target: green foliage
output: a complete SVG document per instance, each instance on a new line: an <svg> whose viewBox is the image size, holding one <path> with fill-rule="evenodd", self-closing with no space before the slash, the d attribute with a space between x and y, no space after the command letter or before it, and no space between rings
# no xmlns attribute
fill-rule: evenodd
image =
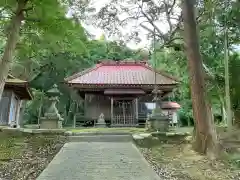
<svg viewBox="0 0 240 180"><path fill-rule="evenodd" d="M204 66L206 81L208 99L211 103L215 115L221 115L222 102L224 99L225 94L224 89L225 84L224 77L224 38L223 29L226 25L228 29L228 42L230 54L230 58L231 92L232 103L235 108L239 106L239 96L240 92L238 89L239 80L237 72L240 70L240 64L239 55L233 52L235 51L232 47L238 43L239 32L239 28L236 28L239 24L236 17L239 17L239 12L235 10L239 2L233 1L229 2L223 1L206 1L204 5L199 7L199 12L203 12L200 18L199 28L200 32L200 48ZM187 66L186 62L187 62L186 58L183 52L167 48L159 51L156 54L156 65L159 69L165 69L175 75L180 79L181 83L179 88L171 99L179 102L182 106L180 113L179 112L181 120L186 121L187 117L192 117L192 109L190 95L190 90L188 82ZM222 12L222 9L226 7L227 2L227 11ZM155 62L152 62L153 66Z"/></svg>
<svg viewBox="0 0 240 180"><path fill-rule="evenodd" d="M38 118L41 104L48 105L44 94L55 82L62 93L58 106L60 112L66 121L70 120L73 112L77 111L81 111L82 104L77 104L75 98L70 98L76 95L65 86L62 82L65 77L96 64L98 60L107 59L123 60L122 59L144 60L148 59L148 52L140 50L132 50L126 46L125 42L108 42L103 34L99 40L88 40L86 33L84 29L76 18L67 18L66 14L69 6L78 7L75 1L53 0L29 0L26 7L25 18L21 28L20 38L17 45L15 58L12 69L13 75L30 81L30 85L34 88L34 93L35 97L33 101L28 102L25 113L25 117L27 121L36 123ZM205 67L205 71L207 78L208 99L211 101L214 112L219 112L221 107L221 103L220 99L224 97L224 38L223 29L226 23L228 30L229 50L234 52L232 47L239 44L239 16L239 1L230 1L225 12L221 11L226 8L226 0L220 1L206 1L204 6L199 6L199 12L202 13L199 22L201 52ZM179 112L183 125L192 120L192 109L188 75L187 62L183 49L183 42L179 39L178 44L180 48L171 48L171 43L168 48L158 49L163 44L157 43L156 59L151 54L151 64L160 70L164 70L177 77L180 81L179 87L173 94L170 100L179 102L183 108ZM239 107L240 91L238 84L240 84L238 73L240 69L240 61L239 54L234 53L230 53L231 97L234 109ZM0 19L0 54L2 54L6 39L6 32L13 10L15 12L16 0L0 1L0 15L5 17ZM152 3L149 9L154 8ZM175 34L179 37L179 31ZM150 14L155 12L151 10Z"/></svg>
<svg viewBox="0 0 240 180"><path fill-rule="evenodd" d="M53 53L58 52L70 51L76 54L86 54L87 52L84 44L87 40L84 30L80 24L76 24L72 19L66 17L67 7L61 1L55 0L50 1L44 0L33 0L28 3L30 9L26 14L26 20L23 26L22 31L23 35L21 38L20 43L25 44L23 45L29 44L28 48L26 48L24 52L22 48L19 55L23 56L27 54L31 56L34 54L38 54L39 49L44 49L49 52Z"/></svg>
<svg viewBox="0 0 240 180"><path fill-rule="evenodd" d="M25 9L24 20L22 24L19 42L17 43L15 61L20 61L24 60L28 58L32 61L37 61L39 57L48 55L52 53L56 53L68 51L78 55L87 55L87 50L85 46L86 38L85 31L81 25L82 24L76 23L73 19L65 17L68 10L68 5L65 1L51 0L53 1L41 0L28 0ZM0 11L3 17L5 18L1 18L0 23L1 32L0 34L3 38L0 39L4 41L0 45L5 44L6 38L6 31L9 25L12 15L14 14L17 3L17 1L13 0L11 1L5 1L1 2L0 7Z"/></svg>
<svg viewBox="0 0 240 180"><path fill-rule="evenodd" d="M37 124L38 122L39 115L42 115L41 111L42 109L43 103L45 96L44 92L42 92L38 90L32 89L33 94L34 96L34 100L32 101L28 101L26 105L26 107L24 113L24 124ZM40 110L40 114L39 112Z"/></svg>
<svg viewBox="0 0 240 180"><path fill-rule="evenodd" d="M239 74L240 68L240 55L237 53L236 53L232 55L230 59L230 79L231 85L230 83L231 91L231 98L234 111L236 109L240 109L240 85L239 87L240 82L240 78Z"/></svg>
<svg viewBox="0 0 240 180"><path fill-rule="evenodd" d="M152 53L151 62L152 66L158 68L156 69L166 71L170 74L174 76L178 79L179 79L180 83L179 87L175 90L169 100L178 102L182 107L179 113L181 123L184 125L188 125L188 120L192 120L192 105L190 95L189 83L187 71L187 66L186 62L187 62L186 58L183 52L179 51L176 51L172 48L168 48L161 50L157 50L155 55L153 54Z"/></svg>
<svg viewBox="0 0 240 180"><path fill-rule="evenodd" d="M64 123L70 123L73 119L73 114L78 111L78 112L82 112L82 104L77 101L80 97L75 94L68 86L63 83L64 78L77 72L79 72L96 64L98 60L107 59L127 59L129 58L137 60L144 60L144 54L138 51L134 51L128 48L122 44L121 45L116 42L109 42L101 40L94 40L86 42L87 51L88 49L87 55L76 54L71 51L69 51L54 53L44 56L39 56L35 57L36 61L34 60L29 67L28 71L31 72L29 75L25 75L30 79L30 84L34 91L35 98L30 102L28 102L25 113L25 120L29 123L37 123L38 115L39 117L40 106L44 105L41 110L44 111L44 106L48 107L48 102L44 94L47 90L51 88L53 84L57 84L62 94L60 97L58 105L58 109L60 113L64 118ZM25 71L27 66L25 65L30 62L22 59L13 65L13 74L18 77L24 76ZM20 66L25 68L18 67Z"/></svg>

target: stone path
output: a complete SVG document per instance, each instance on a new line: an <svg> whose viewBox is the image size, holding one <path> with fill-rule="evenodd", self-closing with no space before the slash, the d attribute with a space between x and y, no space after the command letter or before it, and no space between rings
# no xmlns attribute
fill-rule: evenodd
<svg viewBox="0 0 240 180"><path fill-rule="evenodd" d="M135 146L130 142L71 142L64 145L64 146L48 166L36 180L161 180L157 175L151 168Z"/></svg>

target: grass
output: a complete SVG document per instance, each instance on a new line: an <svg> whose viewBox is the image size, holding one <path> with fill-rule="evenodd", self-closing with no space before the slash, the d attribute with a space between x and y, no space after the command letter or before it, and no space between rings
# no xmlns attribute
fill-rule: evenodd
<svg viewBox="0 0 240 180"><path fill-rule="evenodd" d="M129 127L131 128L82 128L68 129L69 131L76 132L89 133L87 132L94 133L106 133L104 132L108 133L112 133L110 132L117 133L143 133L148 131L144 128L137 128L131 127L133 128Z"/></svg>
<svg viewBox="0 0 240 180"><path fill-rule="evenodd" d="M240 144L240 136L240 131L235 131L231 133L223 131L220 128L218 134L221 138L224 148L228 149L226 156L222 157L218 160L214 159L215 160L211 159L206 156L201 155L192 150L192 146L188 141L182 142L177 139L171 139L170 137L166 137L168 141L162 141L162 136L151 138L144 140L135 142L142 150L147 152L147 156L157 164L171 169L177 172L179 176L189 177L189 179L196 180L224 180L231 179L236 176L240 169ZM170 130L177 132L192 132L193 128L177 128ZM239 142L239 144L234 144L233 140ZM237 179L238 175L235 179ZM230 142L227 141L230 140Z"/></svg>
<svg viewBox="0 0 240 180"><path fill-rule="evenodd" d="M0 133L1 138L0 141L0 163L3 162L9 161L9 160L20 157L21 155L22 150L24 145L24 137L16 137L3 135L3 133Z"/></svg>
<svg viewBox="0 0 240 180"><path fill-rule="evenodd" d="M36 179L37 177L56 154L67 140L63 137L58 135L54 135L50 134L51 135L36 134L24 133L17 131L12 130L10 131L0 131L0 179L9 179L16 180L24 178L25 179Z"/></svg>
<svg viewBox="0 0 240 180"><path fill-rule="evenodd" d="M170 128L170 132L174 132L185 133L187 132L192 133L193 131L193 127L177 127L175 128Z"/></svg>
<svg viewBox="0 0 240 180"><path fill-rule="evenodd" d="M36 135L30 134L25 134L17 131L5 132L1 132L0 130L0 164L5 163L12 159L17 159L21 157L24 150L28 149L29 145L34 149L39 149L37 148L42 147L50 143L56 139L56 135L46 135L46 136L39 134L34 134Z"/></svg>
<svg viewBox="0 0 240 180"><path fill-rule="evenodd" d="M67 128L68 131L84 133L102 133L111 133L109 132L118 133L133 133L131 134L138 133L144 133L148 132L146 128L127 127L117 128L99 128L91 127L89 128ZM183 133L187 132L191 133L193 130L193 128L191 127L179 127L175 128L170 128L170 132L176 132Z"/></svg>
<svg viewBox="0 0 240 180"><path fill-rule="evenodd" d="M239 169L233 167L221 160L213 160L209 159L205 156L199 154L192 150L191 144L187 143L183 143L179 144L178 142L172 143L164 143L159 141L155 139L151 144L149 140L145 142L137 143L138 146L143 149L147 152L148 159L161 167L162 166L166 167L170 170L175 171L175 175L181 177L185 176L184 180L185 179L200 180L226 180L231 178L228 178L239 172Z"/></svg>

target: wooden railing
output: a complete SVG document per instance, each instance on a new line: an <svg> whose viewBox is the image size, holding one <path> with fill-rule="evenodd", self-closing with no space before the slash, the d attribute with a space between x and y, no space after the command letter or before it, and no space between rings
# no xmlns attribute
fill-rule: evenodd
<svg viewBox="0 0 240 180"><path fill-rule="evenodd" d="M131 115L124 115L126 116L121 115L117 115L113 116L113 118L111 124L113 126L132 126L137 124L136 119L134 115L130 114Z"/></svg>

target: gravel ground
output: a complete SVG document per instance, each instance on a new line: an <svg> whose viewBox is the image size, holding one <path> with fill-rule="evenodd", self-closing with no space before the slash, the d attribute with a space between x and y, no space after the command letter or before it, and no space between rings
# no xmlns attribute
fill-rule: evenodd
<svg viewBox="0 0 240 180"><path fill-rule="evenodd" d="M164 152L164 150L159 151L157 155L152 148L139 148L145 158L149 163L162 180L240 180L240 171L232 168L224 164L219 161L212 161L206 158L200 159L193 159L196 158L192 156L190 157L183 158L181 154L174 154L170 157L166 154L169 152Z"/></svg>
<svg viewBox="0 0 240 180"><path fill-rule="evenodd" d="M158 174L161 179L162 180L194 180L186 174L182 172L178 172L178 170L171 167L166 164L162 164L158 163L157 159L154 158L151 154L151 149L145 148L140 148L140 150L145 158L149 163L157 174Z"/></svg>
<svg viewBox="0 0 240 180"><path fill-rule="evenodd" d="M65 142L65 140L57 136L48 137L48 136L42 137L44 136L40 137L36 137L26 138L23 143L21 143L22 148L21 155L17 158L10 159L10 160L5 162L0 163L0 180L35 180L37 177L45 168L61 148Z"/></svg>

